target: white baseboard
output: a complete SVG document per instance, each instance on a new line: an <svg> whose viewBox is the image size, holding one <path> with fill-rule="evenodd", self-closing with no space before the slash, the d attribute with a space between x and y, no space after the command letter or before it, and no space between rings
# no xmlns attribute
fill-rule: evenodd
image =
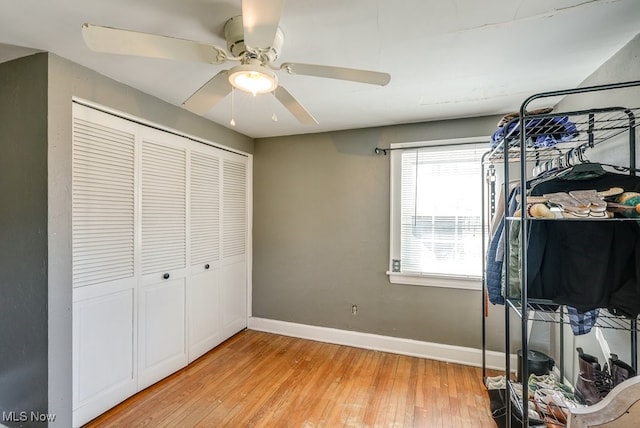
<svg viewBox="0 0 640 428"><path fill-rule="evenodd" d="M253 330L318 341L398 354L479 367L482 367L482 350L480 349L434 343L352 331L294 323L254 317L249 317L248 322L248 328ZM492 351L485 351L487 369L505 370L505 358L503 353ZM517 366L517 355L511 354L510 368L514 371Z"/></svg>

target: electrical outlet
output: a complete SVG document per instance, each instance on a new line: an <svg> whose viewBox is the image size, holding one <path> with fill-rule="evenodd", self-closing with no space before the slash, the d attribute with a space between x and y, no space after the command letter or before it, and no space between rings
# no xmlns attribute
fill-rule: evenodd
<svg viewBox="0 0 640 428"><path fill-rule="evenodd" d="M356 315L358 310L357 305L352 305L352 309L351 307L352 313L354 315Z"/></svg>

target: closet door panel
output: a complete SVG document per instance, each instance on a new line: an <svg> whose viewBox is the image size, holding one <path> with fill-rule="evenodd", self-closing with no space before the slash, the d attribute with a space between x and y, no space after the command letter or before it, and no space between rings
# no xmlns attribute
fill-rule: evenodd
<svg viewBox="0 0 640 428"><path fill-rule="evenodd" d="M225 339L244 329L247 325L247 301L246 268L246 262L244 260L222 267L221 277L222 289L222 332Z"/></svg>
<svg viewBox="0 0 640 428"><path fill-rule="evenodd" d="M169 141L163 142L169 137L158 135L154 141L143 135L141 159L142 164L141 215L141 269L143 275L147 275L171 270L175 271L186 267L186 150L173 144Z"/></svg>
<svg viewBox="0 0 640 428"><path fill-rule="evenodd" d="M188 292L189 304L189 362L193 361L222 342L221 326L220 299L220 270L217 268L195 273L189 278Z"/></svg>
<svg viewBox="0 0 640 428"><path fill-rule="evenodd" d="M223 335L226 339L247 326L247 217L247 168L246 157L229 155L223 160L223 170L222 199L223 203L222 240L221 282L222 286L222 323Z"/></svg>
<svg viewBox="0 0 640 428"><path fill-rule="evenodd" d="M134 363L134 293L129 284L122 283L104 287L87 287L74 296L73 309L73 381L74 423L80 425L88 421L136 392L136 375Z"/></svg>
<svg viewBox="0 0 640 428"><path fill-rule="evenodd" d="M75 426L86 422L130 395L136 391L135 342L136 273L134 256L135 252L135 218L136 214L135 195L135 159L137 125L101 112L73 104L72 176L72 253L73 319L72 330L73 416Z"/></svg>
<svg viewBox="0 0 640 428"><path fill-rule="evenodd" d="M84 116L80 111L74 118L73 128L72 193L72 243L73 265L73 287L79 287L134 277L135 174L135 130L125 121L107 116L98 112L85 112Z"/></svg>
<svg viewBox="0 0 640 428"><path fill-rule="evenodd" d="M190 154L190 265L196 267L218 262L220 258L220 220L221 216L220 209L220 158L211 153L206 153L193 149ZM213 148L208 152L214 152Z"/></svg>
<svg viewBox="0 0 640 428"><path fill-rule="evenodd" d="M139 388L144 388L183 367L187 362L186 339L186 260L187 238L186 149L182 138L144 127L141 132L140 165L141 176L140 181L140 225L141 243L140 260L141 274L139 294Z"/></svg>
<svg viewBox="0 0 640 428"><path fill-rule="evenodd" d="M231 159L225 159L223 163L223 225L223 259L230 259L238 256L242 257L246 254L247 232L247 170L246 159L238 156Z"/></svg>
<svg viewBox="0 0 640 428"><path fill-rule="evenodd" d="M139 389L143 389L161 379L185 366L187 362L186 358L185 339L186 318L185 309L185 278L170 280L142 287L140 291L140 314L139 323L141 331L139 338L139 360L140 368Z"/></svg>
<svg viewBox="0 0 640 428"><path fill-rule="evenodd" d="M215 149L207 148L197 145L190 150L189 177L189 208L189 256L190 266L187 286L189 325L188 333L189 349L189 361L193 361L221 342L220 285L220 198L220 160Z"/></svg>

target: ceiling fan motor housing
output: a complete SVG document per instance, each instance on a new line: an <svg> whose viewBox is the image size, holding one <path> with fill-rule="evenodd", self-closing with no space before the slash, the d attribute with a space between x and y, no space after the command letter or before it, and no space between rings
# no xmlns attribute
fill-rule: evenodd
<svg viewBox="0 0 640 428"><path fill-rule="evenodd" d="M224 35L227 42L227 47L229 51L233 56L238 57L244 56L247 52L247 48L244 42L244 33L242 17L243 16L239 15L229 19L225 24L224 29ZM267 60L272 63L280 56L282 47L284 40L284 35L281 29L277 28L276 35L271 47L266 52L262 52L262 55L266 56ZM253 52L249 48L249 52L256 54L258 52Z"/></svg>

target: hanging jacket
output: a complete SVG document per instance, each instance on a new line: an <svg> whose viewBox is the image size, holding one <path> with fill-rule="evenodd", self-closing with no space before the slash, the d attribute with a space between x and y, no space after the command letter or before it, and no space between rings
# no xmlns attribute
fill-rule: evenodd
<svg viewBox="0 0 640 428"><path fill-rule="evenodd" d="M564 220L530 222L527 256L528 268L528 295L532 298L552 299L555 303L570 305L582 312L600 308L609 308L612 312L635 318L640 312L640 229L636 221L594 220ZM531 195L538 196L549 193L594 189L601 192L612 187L621 187L627 191L634 191L640 188L640 177L607 172L595 178L580 180L570 180L556 178L545 181L532 188Z"/></svg>

